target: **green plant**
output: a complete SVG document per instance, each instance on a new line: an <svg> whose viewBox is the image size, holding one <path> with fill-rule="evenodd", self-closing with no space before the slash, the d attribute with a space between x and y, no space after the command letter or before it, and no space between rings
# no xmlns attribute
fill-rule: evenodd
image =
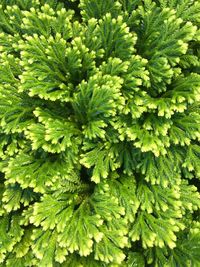
<svg viewBox="0 0 200 267"><path fill-rule="evenodd" d="M200 2L193 0L106 0L55 1L33 0L0 0L0 15L0 168L1 172L0 181L0 266L78 267L117 266L141 267L145 266L174 267L200 266L200 180L200 111L199 107L200 91Z"/></svg>

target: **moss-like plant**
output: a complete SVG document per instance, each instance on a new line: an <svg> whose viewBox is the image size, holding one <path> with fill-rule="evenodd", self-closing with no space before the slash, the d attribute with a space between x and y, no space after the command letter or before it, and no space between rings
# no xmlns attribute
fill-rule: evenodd
<svg viewBox="0 0 200 267"><path fill-rule="evenodd" d="M200 263L200 157L200 22L200 1L194 0L71 0L66 1L42 0L0 0L0 172L0 266L19 267L31 266L35 267L103 267L107 266L132 267L156 266L161 267L198 267Z"/></svg>

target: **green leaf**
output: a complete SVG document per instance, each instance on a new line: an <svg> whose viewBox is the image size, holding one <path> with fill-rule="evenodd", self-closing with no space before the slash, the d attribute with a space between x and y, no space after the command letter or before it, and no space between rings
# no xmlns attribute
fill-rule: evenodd
<svg viewBox="0 0 200 267"><path fill-rule="evenodd" d="M95 18L99 19L103 17L106 13L110 13L111 12L113 16L116 16L120 11L120 5L118 1L110 0L112 1L94 0L90 1L86 0L81 0L80 2L81 14L85 20L89 20L91 18Z"/></svg>
<svg viewBox="0 0 200 267"><path fill-rule="evenodd" d="M127 266L130 267L145 267L145 263L144 258L140 253L136 252L130 252L128 255Z"/></svg>
<svg viewBox="0 0 200 267"><path fill-rule="evenodd" d="M25 153L21 153L10 160L8 164L4 169L5 175L9 185L10 184L19 183L22 189L29 188L27 187L33 188L34 192L38 193L43 193L49 188L51 188L57 180L63 181L63 186L64 182L66 187L67 183L64 181L69 181L69 185L65 190L73 190L76 188L70 188L74 183L74 187L79 186L79 180L74 174L74 172L65 158L61 159L59 158L53 160L51 157L47 158L37 157L37 155L29 155ZM62 168L62 172L60 171Z"/></svg>
<svg viewBox="0 0 200 267"><path fill-rule="evenodd" d="M32 189L24 189L24 190L17 184L11 184L7 186L6 186L2 197L3 207L6 211L7 212L18 210L23 203L24 206L28 206L30 203L38 198L38 195L33 192Z"/></svg>
<svg viewBox="0 0 200 267"><path fill-rule="evenodd" d="M6 266L11 267L15 266L26 267L32 264L33 263L35 263L35 261L33 261L33 257L34 257L31 251L30 251L23 257L16 257L16 254L9 254L9 256L6 261Z"/></svg>
<svg viewBox="0 0 200 267"><path fill-rule="evenodd" d="M119 249L113 242L108 239L109 238L103 237L103 240L97 244L96 244L94 249L95 251L95 259L103 261L107 263L112 262L119 264L125 259L125 254L121 251L123 250Z"/></svg>
<svg viewBox="0 0 200 267"><path fill-rule="evenodd" d="M140 240L141 238L143 248L145 249L149 247L157 246L163 248L166 244L171 249L173 249L176 245L176 238L177 240L175 233L180 230L178 229L185 226L179 224L177 220L177 225L175 220L173 220L171 216L173 213L169 212L169 216L167 218L167 214L161 213L161 211L158 218L152 214L149 214L145 212L140 212L134 223L132 225L129 235L132 241Z"/></svg>
<svg viewBox="0 0 200 267"><path fill-rule="evenodd" d="M38 228L34 230L31 238L33 242L32 246L31 246L33 253L37 259L39 259L40 266L44 267L47 266L53 267L54 265L55 260L62 263L65 260L67 253L68 255L67 251L61 248L57 245L57 235L56 231L51 231L49 230L44 232L42 229Z"/></svg>
<svg viewBox="0 0 200 267"><path fill-rule="evenodd" d="M86 168L90 168L94 166L91 179L93 181L96 183L100 182L101 178L107 178L110 170L113 171L120 167L119 163L116 156L114 152L115 152L111 144L108 143L107 146L100 143L97 147L95 144L86 144L84 148L85 151L86 149L86 153L82 154L81 157L81 164L83 164Z"/></svg>
<svg viewBox="0 0 200 267"><path fill-rule="evenodd" d="M129 220L127 221L133 222L135 218L135 216L139 206L139 202L136 196L136 191L135 193L136 187L136 182L134 177L132 176L127 176L123 175L120 179L112 179L108 180L103 188L104 191L105 189L105 193L109 194L116 197L118 200L120 206L124 208L125 216L125 218Z"/></svg>
<svg viewBox="0 0 200 267"><path fill-rule="evenodd" d="M44 231L48 230L48 229L52 230L56 228L58 232L63 232L65 225L71 218L73 214L73 210L74 206L73 205L69 206L66 205L69 204L69 201L73 202L73 196L70 200L70 195L68 196L59 196L61 197L55 199L54 197L47 195L43 197L41 202L37 203L34 204L33 209L33 214L30 218L30 222L37 226L41 225ZM67 222L65 219L64 225L63 222L64 218L66 218L67 218ZM66 197L66 201L65 199L64 197Z"/></svg>
<svg viewBox="0 0 200 267"><path fill-rule="evenodd" d="M117 57L121 59L128 59L134 51L134 45L136 42L136 36L134 33L130 32L128 27L126 23L123 21L123 18L120 14L116 19L112 17L110 13L108 13L99 20L99 24L94 32L94 35L101 40L101 48L103 48L105 52L104 58L107 59L110 57Z"/></svg>
<svg viewBox="0 0 200 267"><path fill-rule="evenodd" d="M182 203L182 209L187 210L193 211L198 210L200 209L200 194L198 191L197 187L193 185L190 185L186 182L188 181L182 181L182 182L180 186L180 200Z"/></svg>
<svg viewBox="0 0 200 267"><path fill-rule="evenodd" d="M170 84L174 74L172 69L168 62L168 61L165 57L153 56L148 63L147 68L149 70L150 76L150 80L152 85L152 89L158 91L156 92L160 93L167 90L167 84ZM154 91L152 94L155 95L156 95Z"/></svg>
<svg viewBox="0 0 200 267"><path fill-rule="evenodd" d="M179 217L180 213L179 211L178 211L182 204L183 205L179 199L180 199L180 190L179 186L174 183L173 186L167 188L163 188L159 185L160 186L154 185L150 185L143 181L142 181L138 183L136 194L136 196L140 203L140 209L143 210L147 211L147 213L152 213L156 211L158 212L161 211L165 212L168 210L172 210L177 211L177 217Z"/></svg>
<svg viewBox="0 0 200 267"><path fill-rule="evenodd" d="M2 263L7 254L7 253L12 251L15 244L19 242L20 242L21 239L24 231L23 230L19 225L19 222L21 217L18 215L4 215L4 216L0 218L0 263Z"/></svg>
<svg viewBox="0 0 200 267"><path fill-rule="evenodd" d="M83 204L82 204L79 209L75 212L68 225L67 224L63 233L59 234L58 241L61 247L65 248L72 253L72 252L77 251L81 256L85 256L89 255L92 251L92 247L95 239L95 243L100 241L102 237L102 233L100 232L98 228L103 222L100 218L100 216L98 215L87 215L87 208L88 207ZM87 225L87 227L86 228L83 226Z"/></svg>
<svg viewBox="0 0 200 267"><path fill-rule="evenodd" d="M161 9L155 5L147 5L145 6L140 6L138 10L141 17L140 23L144 25L142 29L138 32L139 36L139 45L138 43L140 54L142 51L142 55L148 58L152 58L154 56L162 56L166 57L172 66L176 65L181 55L186 53L188 48L187 42L191 40L194 36L198 27L193 26L191 22L187 22L186 24L182 24L182 19L176 17L175 15L176 11L170 8L165 8ZM160 31L157 31L159 27Z"/></svg>
<svg viewBox="0 0 200 267"><path fill-rule="evenodd" d="M167 266L172 266L174 267L178 265L179 266L188 267L186 266L191 265L196 267L199 265L200 259L200 236L199 231L196 233L190 233L182 239L180 239L175 249L171 251L171 255L169 259L169 262Z"/></svg>
<svg viewBox="0 0 200 267"><path fill-rule="evenodd" d="M188 147L186 155L184 162L182 166L188 170L190 172L194 172L197 178L200 178L200 156L199 158L200 152L200 146L197 144L192 144Z"/></svg>
<svg viewBox="0 0 200 267"><path fill-rule="evenodd" d="M55 2L51 1L42 1L40 4L40 8L33 8L33 7L29 10L22 11L23 17L22 22L23 22L21 26L24 31L29 35L35 34L42 35L46 37L49 37L53 32L53 34L60 33L65 38L63 39L68 39L72 36L71 22L74 12L71 10L65 10L62 6L62 4L57 4L56 2L57 7L56 9L54 8Z"/></svg>
<svg viewBox="0 0 200 267"><path fill-rule="evenodd" d="M31 140L32 144L32 149L35 150L42 148L47 152L54 153L60 153L64 151L70 154L70 152L76 154L78 151L78 146L81 142L81 134L77 127L73 122L64 120L61 118L56 119L52 117L50 113L42 111L41 109L37 108L33 113L38 119L40 123L35 123L30 125L25 132L26 137Z"/></svg>
<svg viewBox="0 0 200 267"><path fill-rule="evenodd" d="M180 180L180 176L179 171L176 171L179 169L179 165L180 155L175 150L175 155L173 154L173 150L170 152L168 152L167 156L164 156L156 157L150 153L146 153L142 161L138 164L138 168L140 168L143 175L144 173L145 177L145 181L151 182L151 184L160 184L164 187L166 187L170 184L173 185L175 180ZM178 159L176 157L177 155Z"/></svg>
<svg viewBox="0 0 200 267"><path fill-rule="evenodd" d="M78 120L83 124L83 130L89 132L88 123L93 124L93 121L101 121L102 119L105 121L103 125L104 127L107 126L108 117L113 117L116 113L117 109L120 109L124 101L121 95L120 90L122 82L122 79L116 76L113 77L109 75L104 75L100 72L99 72L91 78L90 78L88 82L83 81L79 86L78 91L74 96L74 100L72 104L73 107ZM101 123L99 128L102 127Z"/></svg>

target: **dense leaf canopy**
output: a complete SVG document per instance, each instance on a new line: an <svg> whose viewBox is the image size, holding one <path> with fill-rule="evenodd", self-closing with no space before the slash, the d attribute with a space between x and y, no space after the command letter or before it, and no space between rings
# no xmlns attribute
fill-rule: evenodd
<svg viewBox="0 0 200 267"><path fill-rule="evenodd" d="M200 80L200 1L192 0L57 0L0 0L0 7L0 210L0 266L19 267L31 266L50 267L140 267L146 266L169 267L198 267L200 263Z"/></svg>

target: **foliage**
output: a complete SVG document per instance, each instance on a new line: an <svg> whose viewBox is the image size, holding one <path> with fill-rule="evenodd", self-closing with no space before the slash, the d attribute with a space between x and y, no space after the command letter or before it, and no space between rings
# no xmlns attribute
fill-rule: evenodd
<svg viewBox="0 0 200 267"><path fill-rule="evenodd" d="M0 7L0 204L0 266L83 267L142 267L146 266L169 267L199 267L200 260L200 103L200 2L193 0L66 0L0 0Z"/></svg>

